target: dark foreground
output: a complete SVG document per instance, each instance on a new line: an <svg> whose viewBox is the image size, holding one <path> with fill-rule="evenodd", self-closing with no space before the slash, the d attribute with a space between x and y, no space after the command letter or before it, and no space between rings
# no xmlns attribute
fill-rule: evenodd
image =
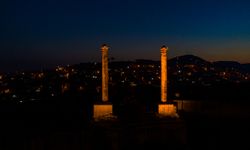
<svg viewBox="0 0 250 150"><path fill-rule="evenodd" d="M23 150L57 150L108 149L120 149L124 150L129 149L143 149L147 148L162 149L202 149L225 149L229 148L242 149L249 149L250 124L248 116L222 116L194 113L180 113L180 119L156 119L154 115L147 115L147 117L139 118L131 117L134 119L122 119L114 121L94 122L81 118L85 116L73 114L55 114L46 112L40 113L21 112L15 113L1 114L0 133L0 150L10 150L14 149Z"/></svg>

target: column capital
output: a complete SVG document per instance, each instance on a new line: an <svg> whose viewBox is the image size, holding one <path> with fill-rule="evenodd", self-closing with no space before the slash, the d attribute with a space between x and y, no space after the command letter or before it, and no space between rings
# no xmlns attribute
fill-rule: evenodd
<svg viewBox="0 0 250 150"><path fill-rule="evenodd" d="M104 44L101 46L101 50L104 51L108 51L109 47L108 45Z"/></svg>
<svg viewBox="0 0 250 150"><path fill-rule="evenodd" d="M168 50L168 46L167 48L164 44L160 49L162 51L167 51Z"/></svg>

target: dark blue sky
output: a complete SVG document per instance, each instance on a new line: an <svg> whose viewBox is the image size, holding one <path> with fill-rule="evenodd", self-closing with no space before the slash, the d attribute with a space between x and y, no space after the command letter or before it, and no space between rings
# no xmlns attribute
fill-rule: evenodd
<svg viewBox="0 0 250 150"><path fill-rule="evenodd" d="M114 57L118 60L132 60L139 58L159 60L160 56L159 47L164 44L169 47L169 54L170 58L178 55L189 54L194 54L211 61L218 60L235 60L243 63L250 62L250 1L244 0L237 0L233 1L227 0L209 0L205 1L199 0L113 0L27 0L5 0L0 2L0 15L1 19L0 30L0 70L9 70L34 67L48 67L57 64L68 64L92 61L99 61L101 56L99 48L101 44L106 43L111 47L109 55Z"/></svg>

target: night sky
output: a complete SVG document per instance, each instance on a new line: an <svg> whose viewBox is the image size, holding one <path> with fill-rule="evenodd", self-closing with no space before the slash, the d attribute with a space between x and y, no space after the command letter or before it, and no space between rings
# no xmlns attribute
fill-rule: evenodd
<svg viewBox="0 0 250 150"><path fill-rule="evenodd" d="M149 59L160 60L160 52L159 48L163 45L169 46L169 58L185 54L191 54L199 56L209 61L222 60L231 60L238 61L242 63L250 63L250 1L244 0L209 0L205 1L199 0L105 0L18 0L1 0L0 5L0 72L18 69L45 68L59 64L72 64L91 61L100 61L101 56L100 47L103 43L110 45L109 56L119 60Z"/></svg>

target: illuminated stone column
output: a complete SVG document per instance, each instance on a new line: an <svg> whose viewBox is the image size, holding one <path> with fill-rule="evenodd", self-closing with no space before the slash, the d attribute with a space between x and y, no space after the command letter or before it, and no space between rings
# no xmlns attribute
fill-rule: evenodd
<svg viewBox="0 0 250 150"><path fill-rule="evenodd" d="M108 102L108 82L109 78L108 69L108 53L109 47L105 44L101 46L102 58L102 102L97 104L94 104L94 111L93 115L94 120L98 121L99 120L108 119L113 117L113 108L112 104Z"/></svg>
<svg viewBox="0 0 250 150"><path fill-rule="evenodd" d="M109 79L108 75L109 77L108 72L108 51L109 47L105 44L104 45L103 44L101 48L102 56L102 100L103 102L107 102L108 100L108 79Z"/></svg>
<svg viewBox="0 0 250 150"><path fill-rule="evenodd" d="M179 117L178 116L176 109L176 106L173 104L167 103L167 80L168 82L167 73L168 75L167 68L167 54L168 48L166 46L162 46L160 50L161 52L161 104L158 105L158 113L163 116L175 117Z"/></svg>
<svg viewBox="0 0 250 150"><path fill-rule="evenodd" d="M166 46L162 46L160 50L161 50L161 101L162 103L166 103L167 101L167 52L168 48Z"/></svg>

